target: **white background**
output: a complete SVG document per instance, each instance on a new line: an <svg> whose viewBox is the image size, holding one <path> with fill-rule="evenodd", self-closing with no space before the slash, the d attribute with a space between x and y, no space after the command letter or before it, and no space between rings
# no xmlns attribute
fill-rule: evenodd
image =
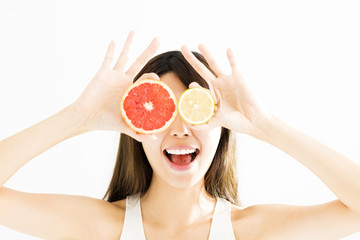
<svg viewBox="0 0 360 240"><path fill-rule="evenodd" d="M205 43L224 67L228 71L225 52L229 46L235 51L241 71L259 100L281 119L296 128L360 163L360 154L358 138L360 131L359 96L360 67L360 9L358 1L305 0L301 1L273 0L232 1L228 0L216 1L139 1L51 1L1 0L0 8L0 140L10 136L52 115L74 101L87 85L98 69L110 40L116 40L118 54L129 30L136 30L131 61L143 50L153 37L158 36L162 42L158 53L170 50L179 50L182 44L186 44L194 51L199 43ZM23 191L72 194L102 198L110 180L117 150L118 133L96 131L66 140L37 157L22 168L4 186ZM318 178L294 159L272 146L244 135L238 135L239 174L241 198L244 206L263 203L316 204L334 200L335 196ZM0 239L38 239L0 227ZM360 239L360 233L343 239Z"/></svg>

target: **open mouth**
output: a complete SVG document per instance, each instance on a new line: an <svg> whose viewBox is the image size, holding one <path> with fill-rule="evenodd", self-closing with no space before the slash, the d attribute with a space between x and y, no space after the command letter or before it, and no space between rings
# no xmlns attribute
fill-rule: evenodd
<svg viewBox="0 0 360 240"><path fill-rule="evenodd" d="M163 152L164 154L168 159L170 161L176 165L181 166L185 166L189 164L195 160L197 156L200 152L200 150L196 148L192 148L190 149L165 149Z"/></svg>

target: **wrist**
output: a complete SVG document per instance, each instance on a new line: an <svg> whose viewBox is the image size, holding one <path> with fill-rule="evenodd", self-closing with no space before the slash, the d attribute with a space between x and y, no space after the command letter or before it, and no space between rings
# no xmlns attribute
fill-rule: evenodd
<svg viewBox="0 0 360 240"><path fill-rule="evenodd" d="M253 127L249 133L249 135L257 139L264 141L268 141L271 136L271 132L274 126L277 119L275 115L273 113L269 112L261 118Z"/></svg>
<svg viewBox="0 0 360 240"><path fill-rule="evenodd" d="M67 125L71 135L73 136L88 132L91 129L87 129L86 126L85 121L81 114L74 108L70 105L60 111L59 113L62 117L64 121Z"/></svg>

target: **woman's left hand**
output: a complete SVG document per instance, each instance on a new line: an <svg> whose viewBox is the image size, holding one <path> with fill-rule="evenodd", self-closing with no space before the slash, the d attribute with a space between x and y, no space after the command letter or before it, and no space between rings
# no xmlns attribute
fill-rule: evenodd
<svg viewBox="0 0 360 240"><path fill-rule="evenodd" d="M207 61L210 67L216 75L216 76L203 64L195 57L187 47L183 46L180 50L186 59L200 75L206 80L210 87L210 90L215 100L216 106L215 115L205 124L191 126L195 129L213 128L219 126L224 127L239 133L251 134L259 125L262 121L268 117L268 113L255 98L255 97L247 83L239 72L236 63L233 53L229 48L227 51L227 57L232 70L232 74L225 74L220 68L207 49L204 45L199 45L199 49ZM193 83L188 87L198 87L198 83Z"/></svg>

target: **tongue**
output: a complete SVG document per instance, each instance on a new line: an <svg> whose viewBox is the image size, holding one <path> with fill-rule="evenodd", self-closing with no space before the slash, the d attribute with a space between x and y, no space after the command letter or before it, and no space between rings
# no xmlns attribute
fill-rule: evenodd
<svg viewBox="0 0 360 240"><path fill-rule="evenodd" d="M170 158L172 162L178 165L185 165L190 163L192 159L192 154L186 154L180 155L174 154L170 154Z"/></svg>

